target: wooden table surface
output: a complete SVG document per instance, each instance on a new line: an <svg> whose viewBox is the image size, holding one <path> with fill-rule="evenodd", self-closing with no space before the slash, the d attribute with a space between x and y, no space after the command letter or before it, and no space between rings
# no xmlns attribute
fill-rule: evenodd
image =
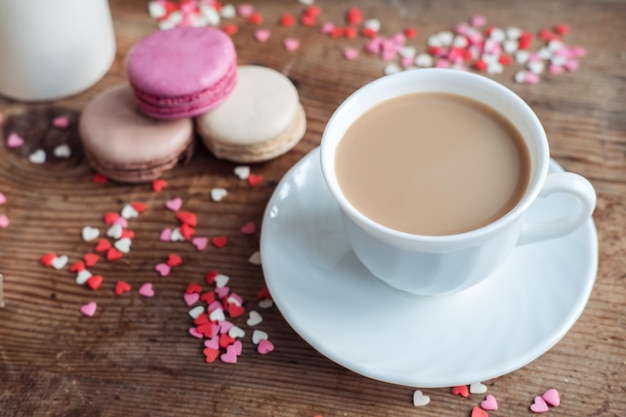
<svg viewBox="0 0 626 417"><path fill-rule="evenodd" d="M156 22L148 14L145 1L111 1L117 40L117 59L102 81L77 96L51 103L26 104L0 98L0 111L5 115L3 130L20 129L27 141L21 149L0 148L0 190L8 198L0 210L10 218L10 227L0 230L0 271L4 276L5 307L0 310L0 416L196 416L468 416L485 395L453 396L449 388L423 389L431 404L418 408L412 405L413 388L375 381L352 372L322 356L292 330L275 307L262 311L264 328L276 346L268 355L258 355L248 337L238 364L205 363L200 342L187 334L191 322L182 296L189 282L203 283L205 271L217 270L231 276L230 287L244 298L249 309L257 305L256 294L265 286L261 268L247 261L258 248L260 231L247 237L238 230L250 220L259 228L266 203L285 172L319 143L324 126L336 107L354 90L381 75L385 64L380 58L364 53L351 62L341 57L343 46L363 47L366 39L331 39L314 28L299 25L283 29L276 24L282 12L299 16L304 7L294 0L257 2L273 37L261 45L251 37L255 27L236 17L240 31L233 36L240 64L262 64L284 72L298 88L308 121L306 136L290 153L269 162L252 166L252 172L264 178L255 188L233 175L234 164L217 160L200 147L189 165L178 167L165 175L169 187L157 194L147 185L93 184L93 172L80 150L75 129L77 114L97 92L125 80L124 57L135 42L156 29ZM517 26L534 31L563 22L572 27L566 43L583 45L588 52L577 72L545 76L539 85L517 84L512 80L518 65L492 77L515 91L533 107L548 133L553 158L561 165L590 179L597 190L598 202L594 217L599 239L599 269L592 295L580 319L556 346L524 368L486 383L501 406L491 416L527 416L534 397L553 387L559 390L563 404L548 413L554 416L626 416L626 48L626 3L618 1L551 1L497 2L481 0L458 2L391 0L358 1L366 16L379 18L386 36L414 25L421 34L409 43L423 51L428 34L447 29L477 13L487 16L491 25ZM101 261L91 270L105 276L98 292L75 284L73 272L43 267L38 260L47 251L67 255L71 264L95 246L80 239L82 226L91 225L105 231L101 216L107 211L119 211L126 202L145 201L148 210L129 225L136 232L131 252L116 262ZM172 213L163 208L165 200L181 196L185 209L199 214L199 235L229 237L223 250L210 246L200 253L191 244L159 242L160 230L177 225ZM43 165L32 164L25 157L42 145L48 151L61 140L71 144L73 153L69 161L52 158ZM346 9L357 2L317 1L323 12L320 20L341 24ZM184 259L167 278L158 277L153 268L173 251ZM67 132L49 129L49 118L58 114L70 114L71 126ZM147 280L153 282L156 294L153 298L140 298L135 290ZM118 298L112 293L116 280L126 280L134 290ZM285 52L281 41L289 35L302 40L300 50ZM81 316L79 306L92 300L99 304L94 318ZM228 196L221 202L212 201L208 192L215 187L227 188Z"/></svg>

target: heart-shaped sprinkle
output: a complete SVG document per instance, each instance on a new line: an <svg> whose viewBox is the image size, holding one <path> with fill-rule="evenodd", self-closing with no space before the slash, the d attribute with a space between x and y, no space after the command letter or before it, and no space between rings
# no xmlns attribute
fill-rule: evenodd
<svg viewBox="0 0 626 417"><path fill-rule="evenodd" d="M139 213L132 205L128 204L126 204L122 209L120 214L123 218L128 219L134 218L138 217Z"/></svg>
<svg viewBox="0 0 626 417"><path fill-rule="evenodd" d="M131 244L132 243L131 239L127 238L122 238L118 240L117 240L114 245L116 249L123 253L129 253Z"/></svg>
<svg viewBox="0 0 626 417"><path fill-rule="evenodd" d="M31 154L30 154L28 158L31 163L36 164L41 164L45 163L46 159L46 154L44 150L43 149L39 149L37 150Z"/></svg>
<svg viewBox="0 0 626 417"><path fill-rule="evenodd" d="M100 233L98 229L89 226L85 226L82 230L82 237L84 241L88 242L98 238L98 237Z"/></svg>
<svg viewBox="0 0 626 417"><path fill-rule="evenodd" d="M229 329L228 334L229 336L233 338L241 338L245 336L245 331L242 329L236 326L233 326Z"/></svg>
<svg viewBox="0 0 626 417"><path fill-rule="evenodd" d="M249 257L248 262L254 265L261 265L261 259L260 252L258 251L256 251Z"/></svg>
<svg viewBox="0 0 626 417"><path fill-rule="evenodd" d="M169 242L171 241L172 229L168 228L164 228L166 229L163 229L160 235L159 240L165 242Z"/></svg>
<svg viewBox="0 0 626 417"><path fill-rule="evenodd" d="M206 347L203 351L204 356L207 363L213 363L217 358L219 354L219 350L218 349L210 348Z"/></svg>
<svg viewBox="0 0 626 417"><path fill-rule="evenodd" d="M289 37L290 38L285 38L283 42L283 45L286 51L291 52L295 51L296 50L300 47L300 42L298 39Z"/></svg>
<svg viewBox="0 0 626 417"><path fill-rule="evenodd" d="M223 310L220 308L213 310L209 315L209 319L212 321L221 321L225 320L225 318Z"/></svg>
<svg viewBox="0 0 626 417"><path fill-rule="evenodd" d="M480 403L480 407L485 410L490 411L495 411L498 409L498 405L496 400L494 396L490 394L486 396L485 400L484 400Z"/></svg>
<svg viewBox="0 0 626 417"><path fill-rule="evenodd" d="M0 228L7 228L9 225L9 220L7 216L5 214L1 214L0 217Z"/></svg>
<svg viewBox="0 0 626 417"><path fill-rule="evenodd" d="M468 398L469 396L469 391L467 386L465 385L459 385L461 386L456 386L452 388L452 394L461 396L465 398Z"/></svg>
<svg viewBox="0 0 626 417"><path fill-rule="evenodd" d="M140 295L147 298L153 297L155 294L152 283L148 282L146 282L139 288L138 293Z"/></svg>
<svg viewBox="0 0 626 417"><path fill-rule="evenodd" d="M242 4L237 7L237 12L241 17L246 18L250 16L254 11L254 7L250 4Z"/></svg>
<svg viewBox="0 0 626 417"><path fill-rule="evenodd" d="M24 143L24 139L16 133L12 132L8 136L6 140L6 146L9 148L14 148L21 147Z"/></svg>
<svg viewBox="0 0 626 417"><path fill-rule="evenodd" d="M554 388L547 391L542 395L542 399L551 406L556 407L560 406L560 397L559 392L555 389Z"/></svg>
<svg viewBox="0 0 626 417"><path fill-rule="evenodd" d="M85 304L80 307L80 310L82 314L88 317L92 317L95 313L97 309L97 305L94 301L89 303Z"/></svg>
<svg viewBox="0 0 626 417"><path fill-rule="evenodd" d="M86 284L89 287L93 290L97 290L101 285L103 281L103 277L100 275L93 275L87 279Z"/></svg>
<svg viewBox="0 0 626 417"><path fill-rule="evenodd" d="M257 299L261 300L266 299L270 299L272 298L268 288L266 287L265 287L257 293Z"/></svg>
<svg viewBox="0 0 626 417"><path fill-rule="evenodd" d="M388 64L387 64L384 69L384 73L385 75L389 75L397 73L401 71L401 69L399 65L393 62L392 62Z"/></svg>
<svg viewBox="0 0 626 417"><path fill-rule="evenodd" d="M421 390L416 390L413 395L413 405L416 406L423 406L428 405L430 401L430 397L423 394Z"/></svg>
<svg viewBox="0 0 626 417"><path fill-rule="evenodd" d="M223 188L213 188L210 193L212 200L218 202L222 200L227 194L227 190Z"/></svg>
<svg viewBox="0 0 626 417"><path fill-rule="evenodd" d="M100 238L95 248L95 251L98 252L104 252L110 249L111 248L111 244L108 240L104 238Z"/></svg>
<svg viewBox="0 0 626 417"><path fill-rule="evenodd" d="M226 320L224 320L219 322L219 330L220 334L228 334L230 330L231 329L235 326L234 325L233 323ZM230 336L233 337L234 339L234 336Z"/></svg>
<svg viewBox="0 0 626 417"><path fill-rule="evenodd" d="M211 238L211 242L214 246L218 248L222 248L226 245L227 241L227 237L225 236L218 236L220 237L215 237Z"/></svg>
<svg viewBox="0 0 626 417"><path fill-rule="evenodd" d="M113 226L119 225L122 229L122 233L121 231L120 238L123 233L123 229L128 227L128 222L125 218L120 216L113 222Z"/></svg>
<svg viewBox="0 0 626 417"><path fill-rule="evenodd" d="M251 327L255 326L259 324L263 321L263 319L259 313L253 310L249 311L249 316L247 321L246 324Z"/></svg>
<svg viewBox="0 0 626 417"><path fill-rule="evenodd" d="M208 291L204 293L203 293L200 298L202 301L208 304L209 304L215 301L215 293L212 291Z"/></svg>
<svg viewBox="0 0 626 417"><path fill-rule="evenodd" d="M470 393L473 394L483 394L488 391L487 390L487 386L481 383L482 382L478 382L476 383L472 383L469 388Z"/></svg>
<svg viewBox="0 0 626 417"><path fill-rule="evenodd" d="M343 50L343 55L345 59L349 60L353 60L357 58L359 54L359 50L355 48L351 47L345 47Z"/></svg>
<svg viewBox="0 0 626 417"><path fill-rule="evenodd" d="M199 339L203 339L204 338L203 334L198 331L195 327L191 327L190 329L189 327L189 334L194 337Z"/></svg>
<svg viewBox="0 0 626 417"><path fill-rule="evenodd" d="M232 345L236 355L239 356L242 354L243 346L242 342L239 340L235 340L235 341Z"/></svg>
<svg viewBox="0 0 626 417"><path fill-rule="evenodd" d="M254 187L261 183L263 178L261 175L259 175L249 174L247 180L250 186Z"/></svg>
<svg viewBox="0 0 626 417"><path fill-rule="evenodd" d="M274 350L274 346L272 342L271 342L267 339L264 339L260 340L257 346L257 351L258 353L263 355L273 351Z"/></svg>
<svg viewBox="0 0 626 417"><path fill-rule="evenodd" d="M236 15L236 11L235 7L231 4L227 4L221 7L220 14L223 18L229 18L227 19L234 18Z"/></svg>
<svg viewBox="0 0 626 417"><path fill-rule="evenodd" d="M270 37L271 36L271 32L267 29L259 29L255 31L253 35L255 39L259 42L263 43L267 41Z"/></svg>
<svg viewBox="0 0 626 417"><path fill-rule="evenodd" d="M548 406L545 400L540 396L536 396L534 399L534 403L530 406L530 410L535 413L543 413L549 411Z"/></svg>
<svg viewBox="0 0 626 417"><path fill-rule="evenodd" d="M228 304L233 303L239 306L243 305L243 298L237 294L236 293L232 293L228 296L227 301Z"/></svg>
<svg viewBox="0 0 626 417"><path fill-rule="evenodd" d="M208 271L205 275L205 279L206 283L210 285L214 284L215 280L215 279L219 274L219 272L217 271Z"/></svg>
<svg viewBox="0 0 626 417"><path fill-rule="evenodd" d="M70 157L71 155L71 148L66 144L60 144L53 149L53 155L58 158L61 159L66 159Z"/></svg>
<svg viewBox="0 0 626 417"><path fill-rule="evenodd" d="M204 337L210 338L216 336L219 330L219 325L209 322L207 318L207 322L199 325L197 327L198 332L202 333ZM207 316L205 315L203 314L203 316Z"/></svg>
<svg viewBox="0 0 626 417"><path fill-rule="evenodd" d="M91 272L85 269L83 270L78 272L77 276L76 277L76 282L78 285L82 285L86 283L88 279L92 276Z"/></svg>
<svg viewBox="0 0 626 417"><path fill-rule="evenodd" d="M1 205L5 204L7 200L5 195L1 192L0 193L0 205Z"/></svg>
<svg viewBox="0 0 626 417"><path fill-rule="evenodd" d="M229 315L231 318L235 318L240 316L244 314L245 310L246 309L242 306L232 303L228 305L228 311Z"/></svg>
<svg viewBox="0 0 626 417"><path fill-rule="evenodd" d="M198 251L202 251L205 250L208 244L209 239L206 237L196 237L192 239L192 243Z"/></svg>
<svg viewBox="0 0 626 417"><path fill-rule="evenodd" d="M165 207L170 210L173 211L178 211L182 207L183 201L181 198L178 197L171 200L166 201L165 203Z"/></svg>
<svg viewBox="0 0 626 417"><path fill-rule="evenodd" d="M205 324L210 322L209 319L208 315L204 313L202 313L195 319L194 320L194 324L199 325Z"/></svg>
<svg viewBox="0 0 626 417"><path fill-rule="evenodd" d="M221 287L217 287L214 291L217 296L221 299L223 299L227 297L229 293L230 290L229 287L225 286Z"/></svg>
<svg viewBox="0 0 626 417"><path fill-rule="evenodd" d="M197 283L191 282L187 287L185 292L186 294L199 293L203 290L202 289Z"/></svg>
<svg viewBox="0 0 626 417"><path fill-rule="evenodd" d="M225 348L231 345L235 342L235 339L231 337L226 333L221 333L219 337L219 343L220 347Z"/></svg>
<svg viewBox="0 0 626 417"><path fill-rule="evenodd" d="M96 265L101 256L92 253L88 253L82 256L85 263L85 265L90 267Z"/></svg>
<svg viewBox="0 0 626 417"><path fill-rule="evenodd" d="M183 297L184 297L184 300L187 305L187 306L191 306L198 302L198 301L200 297L199 293L185 293Z"/></svg>
<svg viewBox="0 0 626 417"><path fill-rule="evenodd" d="M57 256L55 253L49 253L42 255L40 258L40 262L45 266L50 266L53 264L52 263Z"/></svg>
<svg viewBox="0 0 626 417"><path fill-rule="evenodd" d="M146 210L147 206L145 203L139 202L134 202L130 204L138 213L142 213Z"/></svg>
<svg viewBox="0 0 626 417"><path fill-rule="evenodd" d="M121 237L123 229L121 225L117 224L113 224L107 231L107 236L116 239L122 238ZM118 219L114 220L117 221L117 220Z"/></svg>
<svg viewBox="0 0 626 417"><path fill-rule="evenodd" d="M214 282L217 288L225 287L229 281L229 276L223 274L219 274L214 277Z"/></svg>
<svg viewBox="0 0 626 417"><path fill-rule="evenodd" d="M67 128L69 124L69 120L68 116L56 116L52 121L52 125L60 129L65 129Z"/></svg>
<svg viewBox="0 0 626 417"><path fill-rule="evenodd" d="M240 179L245 180L249 177L250 173L250 167L248 166L238 166L234 168L234 172L236 176Z"/></svg>
<svg viewBox="0 0 626 417"><path fill-rule="evenodd" d="M186 224L190 226L195 227L197 226L197 216L194 214L190 212L186 211L181 211L176 214L176 218L182 223L180 224Z"/></svg>
<svg viewBox="0 0 626 417"><path fill-rule="evenodd" d="M225 24L222 28L223 32L231 36L237 33L238 31L238 26L234 24Z"/></svg>
<svg viewBox="0 0 626 417"><path fill-rule="evenodd" d="M195 319L201 314L205 312L205 310L204 306L197 306L188 311L189 316L194 319Z"/></svg>
<svg viewBox="0 0 626 417"><path fill-rule="evenodd" d="M109 226L113 225L115 222L120 216L118 213L107 211L105 213L103 218L106 225Z"/></svg>
<svg viewBox="0 0 626 417"><path fill-rule="evenodd" d="M474 406L471 413L471 417L489 417L486 411L478 407Z"/></svg>
<svg viewBox="0 0 626 417"><path fill-rule="evenodd" d="M169 255L168 253L167 265L168 265L173 268L179 265L183 262L181 257L176 254L172 253L170 253Z"/></svg>
<svg viewBox="0 0 626 417"><path fill-rule="evenodd" d="M127 282L119 280L116 283L114 291L117 296L119 296L131 290L131 287Z"/></svg>
<svg viewBox="0 0 626 417"><path fill-rule="evenodd" d="M195 228L187 224L182 224L178 229L178 231L183 240L188 240L192 238L195 233Z"/></svg>
<svg viewBox="0 0 626 417"><path fill-rule="evenodd" d="M85 265L83 261L76 261L69 267L69 271L71 272L75 272L76 273L81 271L85 269Z"/></svg>
<svg viewBox="0 0 626 417"><path fill-rule="evenodd" d="M171 270L171 267L168 265L164 263L160 263L155 266L155 269L160 275L162 277L168 276Z"/></svg>
<svg viewBox="0 0 626 417"><path fill-rule="evenodd" d="M218 336L214 336L204 341L204 346L207 347L215 349L219 349L219 338Z"/></svg>
<svg viewBox="0 0 626 417"><path fill-rule="evenodd" d="M123 255L120 251L115 248L111 247L107 251L106 257L108 261L113 261L121 259Z"/></svg>
<svg viewBox="0 0 626 417"><path fill-rule="evenodd" d="M267 340L269 336L266 332L259 330L255 329L253 332L252 336L252 340L253 344L257 345L261 340Z"/></svg>
<svg viewBox="0 0 626 417"><path fill-rule="evenodd" d="M262 301L261 299L258 303L259 308L266 309L271 308L273 305L273 300L271 299L263 299Z"/></svg>
<svg viewBox="0 0 626 417"><path fill-rule="evenodd" d="M98 173L95 173L92 178L92 182L96 184L106 184L108 181L107 177L102 174Z"/></svg>
<svg viewBox="0 0 626 417"><path fill-rule="evenodd" d="M68 261L68 257L66 255L62 255L62 256L57 257L52 261L51 266L56 269L58 270L62 269L66 265Z"/></svg>
<svg viewBox="0 0 626 417"><path fill-rule="evenodd" d="M162 191L168 185L166 181L162 179L157 179L152 181L152 187L153 191L158 192Z"/></svg>
<svg viewBox="0 0 626 417"><path fill-rule="evenodd" d="M226 353L222 354L220 357L221 361L225 362L226 363L235 364L237 361L237 355L235 350L232 346L228 346L226 349Z"/></svg>
<svg viewBox="0 0 626 417"><path fill-rule="evenodd" d="M216 301L212 302L208 305L207 310L210 314L211 313L216 310L223 310L223 303L219 301ZM225 319L220 319L223 320Z"/></svg>
<svg viewBox="0 0 626 417"><path fill-rule="evenodd" d="M132 240L133 239L135 235L134 231L127 229L123 229L121 237L123 239L128 239Z"/></svg>

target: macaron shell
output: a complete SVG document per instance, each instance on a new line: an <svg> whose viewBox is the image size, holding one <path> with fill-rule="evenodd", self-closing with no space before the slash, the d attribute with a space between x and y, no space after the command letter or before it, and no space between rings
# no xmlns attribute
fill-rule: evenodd
<svg viewBox="0 0 626 417"><path fill-rule="evenodd" d="M196 122L201 134L222 145L254 145L271 140L287 131L296 117L300 106L298 93L295 87L286 76L270 68L258 66L240 66L237 70L237 84L232 92L221 105L209 112L198 117Z"/></svg>

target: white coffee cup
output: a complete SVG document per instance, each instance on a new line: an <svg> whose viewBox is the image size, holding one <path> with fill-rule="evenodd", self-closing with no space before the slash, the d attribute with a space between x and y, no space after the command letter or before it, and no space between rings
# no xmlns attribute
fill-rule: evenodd
<svg viewBox="0 0 626 417"><path fill-rule="evenodd" d="M109 69L115 56L115 36L110 12L107 0L0 0L0 95L24 101L40 101L57 99L79 93L97 82Z"/></svg>
<svg viewBox="0 0 626 417"><path fill-rule="evenodd" d="M343 215L345 231L353 250L358 258L374 275L394 288L418 295L442 295L462 290L478 283L498 269L517 246L562 236L576 230L590 218L595 207L596 197L593 187L585 178L573 173L548 173L550 156L547 138L538 118L521 98L501 84L480 75L447 69L418 69L386 76L362 87L343 102L330 119L324 131L321 143L321 165L324 178ZM410 234L392 229L375 222L358 211L343 194L336 177L335 158L337 147L350 125L370 108L388 99L416 92L441 92L465 96L486 104L504 116L517 128L524 140L530 154L530 178L527 190L517 205L502 217L483 227L467 232L444 236L430 236ZM576 203L566 212L537 223L525 219L525 213L537 198L547 198L554 193L565 193L574 197Z"/></svg>

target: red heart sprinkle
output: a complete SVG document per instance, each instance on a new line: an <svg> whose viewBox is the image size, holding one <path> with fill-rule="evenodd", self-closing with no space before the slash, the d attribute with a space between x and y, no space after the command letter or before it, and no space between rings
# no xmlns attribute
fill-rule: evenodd
<svg viewBox="0 0 626 417"><path fill-rule="evenodd" d="M568 24L559 24L554 27L554 32L558 34L559 35L563 36L568 34L570 29Z"/></svg>
<svg viewBox="0 0 626 417"><path fill-rule="evenodd" d="M363 36L367 38L374 38L377 34L378 33L374 30L370 28L363 28L361 32L362 36Z"/></svg>
<svg viewBox="0 0 626 417"><path fill-rule="evenodd" d="M96 290L101 286L103 279L104 278L100 275L92 275L86 282L87 286L89 286L92 290Z"/></svg>
<svg viewBox="0 0 626 417"><path fill-rule="evenodd" d="M363 19L363 12L359 9L355 7L350 7L347 12L346 17L346 22L350 25L357 25L361 23Z"/></svg>
<svg viewBox="0 0 626 417"><path fill-rule="evenodd" d="M182 262L182 258L176 254L172 253L171 252L168 256L167 262L166 262L170 267L174 267L180 265Z"/></svg>
<svg viewBox="0 0 626 417"><path fill-rule="evenodd" d="M210 271L205 274L205 280L207 284L211 285L213 284L215 279L219 274L219 272L217 271Z"/></svg>
<svg viewBox="0 0 626 417"><path fill-rule="evenodd" d="M247 20L249 24L262 24L263 20L263 16L259 13L257 12L255 12L249 16Z"/></svg>
<svg viewBox="0 0 626 417"><path fill-rule="evenodd" d="M210 322L197 326L196 330L204 335L205 337L210 338L216 335L219 328L220 327Z"/></svg>
<svg viewBox="0 0 626 417"><path fill-rule="evenodd" d="M504 66L510 65L513 61L513 59L508 55L501 55L498 61L499 61L500 64Z"/></svg>
<svg viewBox="0 0 626 417"><path fill-rule="evenodd" d="M344 31L342 28L338 27L334 27L330 32L330 36L333 38L337 38L343 36Z"/></svg>
<svg viewBox="0 0 626 417"><path fill-rule="evenodd" d="M211 348L205 348L203 351L207 363L211 363L215 361L219 354L219 350Z"/></svg>
<svg viewBox="0 0 626 417"><path fill-rule="evenodd" d="M131 287L127 282L119 280L121 281L117 281L116 285L114 290L116 295L120 296L124 293L131 291Z"/></svg>
<svg viewBox="0 0 626 417"><path fill-rule="evenodd" d="M48 253L41 256L40 261L43 265L47 266L51 266L54 260L57 256L55 253Z"/></svg>
<svg viewBox="0 0 626 417"><path fill-rule="evenodd" d="M212 238L211 239L212 244L218 248L222 248L226 245L227 241L227 237L225 236L221 236Z"/></svg>
<svg viewBox="0 0 626 417"><path fill-rule="evenodd" d="M261 175L258 175L250 174L247 179L249 184L253 187L256 186L261 183L261 182L263 178Z"/></svg>
<svg viewBox="0 0 626 417"><path fill-rule="evenodd" d="M83 260L85 261L85 265L89 267L96 265L100 257L101 256L92 253L88 253L84 255L83 256Z"/></svg>
<svg viewBox="0 0 626 417"><path fill-rule="evenodd" d="M245 310L245 308L234 303L230 303L228 306L228 312L231 318L235 318L240 316L244 314Z"/></svg>
<svg viewBox="0 0 626 417"><path fill-rule="evenodd" d="M222 29L227 35L231 35L231 36L237 33L238 31L238 27L234 24L227 24L223 26Z"/></svg>
<svg viewBox="0 0 626 417"><path fill-rule="evenodd" d="M488 413L480 408L475 406L474 406L471 413L471 417L488 417Z"/></svg>
<svg viewBox="0 0 626 417"><path fill-rule="evenodd" d="M168 184L167 183L165 180L161 179L157 179L152 181L152 188L154 192L159 192L166 188Z"/></svg>
<svg viewBox="0 0 626 417"><path fill-rule="evenodd" d="M104 220L105 224L110 226L111 225L119 218L120 218L120 214L113 212L106 212L104 215Z"/></svg>
<svg viewBox="0 0 626 417"><path fill-rule="evenodd" d="M414 28L413 27L409 27L404 30L404 34L407 39L411 39L417 36L418 35L418 31Z"/></svg>
<svg viewBox="0 0 626 417"><path fill-rule="evenodd" d="M469 396L469 391L467 386L466 385L462 385L460 386L456 386L452 388L452 394L461 396L465 398L468 398Z"/></svg>
<svg viewBox="0 0 626 417"><path fill-rule="evenodd" d="M300 19L300 23L304 26L312 26L316 25L317 21L317 20L316 16L306 15L307 14L303 15L302 15Z"/></svg>
<svg viewBox="0 0 626 417"><path fill-rule="evenodd" d="M196 232L194 228L194 227L191 226L187 224L182 224L179 228L179 233L187 240L191 239L195 233Z"/></svg>
<svg viewBox="0 0 626 417"><path fill-rule="evenodd" d="M357 34L357 29L353 27L347 27L343 29L343 36L347 39L352 39L356 38Z"/></svg>
<svg viewBox="0 0 626 417"><path fill-rule="evenodd" d="M85 268L85 264L81 261L77 261L70 266L69 269L70 272L79 272L84 270Z"/></svg>
<svg viewBox="0 0 626 417"><path fill-rule="evenodd" d="M320 15L321 11L320 7L312 5L306 8L304 12L305 15L310 16L316 17Z"/></svg>
<svg viewBox="0 0 626 417"><path fill-rule="evenodd" d="M145 211L146 209L146 204L144 203L138 202L135 202L131 203L131 205L137 212L141 213Z"/></svg>
<svg viewBox="0 0 626 417"><path fill-rule="evenodd" d="M99 238L98 242L95 248L96 253L97 252L104 252L111 248L111 243L105 238Z"/></svg>
<svg viewBox="0 0 626 417"><path fill-rule="evenodd" d="M215 294L213 291L210 291L203 293L200 298L202 301L208 304L213 303L211 302L215 301Z"/></svg>
<svg viewBox="0 0 626 417"><path fill-rule="evenodd" d="M190 294L195 293L199 293L203 290L202 289L197 283L191 282L187 287L185 293Z"/></svg>
<svg viewBox="0 0 626 417"><path fill-rule="evenodd" d="M222 333L219 338L219 343L220 347L225 348L233 343L234 343L235 339L231 337L226 333Z"/></svg>
<svg viewBox="0 0 626 417"><path fill-rule="evenodd" d="M202 313L195 319L194 320L194 324L197 326L199 326L206 323L210 323L210 321L208 316L206 313Z"/></svg>
<svg viewBox="0 0 626 417"><path fill-rule="evenodd" d="M257 297L258 300L269 299L271 299L272 298L270 293L267 287L264 288L258 292Z"/></svg>
<svg viewBox="0 0 626 417"><path fill-rule="evenodd" d="M123 254L121 252L114 248L109 248L107 252L106 257L108 261L114 261L122 258Z"/></svg>
<svg viewBox="0 0 626 417"><path fill-rule="evenodd" d="M134 231L127 229L123 229L121 234L120 239L124 238L133 239L135 235Z"/></svg>
<svg viewBox="0 0 626 417"><path fill-rule="evenodd" d="M285 27L293 26L295 23L295 18L293 15L287 14L283 14L280 19L280 23L279 21L280 26Z"/></svg>
<svg viewBox="0 0 626 417"><path fill-rule="evenodd" d="M190 226L195 227L197 226L197 216L194 214L190 212L186 211L180 211L176 213L176 217L182 224L186 224Z"/></svg>
<svg viewBox="0 0 626 417"><path fill-rule="evenodd" d="M108 182L108 178L105 176L99 173L95 173L92 178L92 182L96 184L105 184Z"/></svg>
<svg viewBox="0 0 626 417"><path fill-rule="evenodd" d="M480 59L476 61L472 64L472 65L475 69L482 72L486 71L487 65L485 61L481 59Z"/></svg>
<svg viewBox="0 0 626 417"><path fill-rule="evenodd" d="M527 32L523 32L520 36L518 40L518 48L522 50L526 50L530 49L532 43L533 37L532 33Z"/></svg>

